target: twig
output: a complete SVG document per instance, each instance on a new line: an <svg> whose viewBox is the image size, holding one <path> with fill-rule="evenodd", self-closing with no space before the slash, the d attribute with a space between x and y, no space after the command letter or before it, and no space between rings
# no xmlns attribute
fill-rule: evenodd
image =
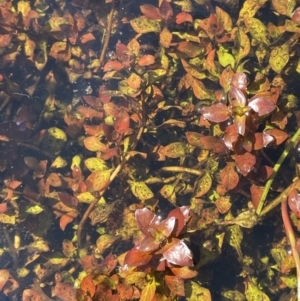
<svg viewBox="0 0 300 301"><path fill-rule="evenodd" d="M14 249L14 245L11 239L7 229L8 228L4 227L2 229L8 245L9 250L12 256L14 269L17 269L18 267L18 255L15 248Z"/></svg>
<svg viewBox="0 0 300 301"><path fill-rule="evenodd" d="M112 1L112 6L109 14L107 20L108 23L106 33L105 38L101 52L100 59L99 57L100 65L101 66L102 66L105 56L106 50L108 46L111 34L113 19L113 17L115 9L115 0Z"/></svg>
<svg viewBox="0 0 300 301"><path fill-rule="evenodd" d="M79 251L83 246L82 241L83 236L82 234L84 225L91 212L92 212L101 197L112 182L117 176L125 164L127 163L131 156L128 153L121 162L116 168L111 175L109 180L106 186L103 190L100 191L100 195L99 196L96 200L91 203L85 212L78 226L77 233L78 247ZM133 145L132 149L136 149L135 148L144 130L144 126L141 126L137 135L134 145Z"/></svg>
<svg viewBox="0 0 300 301"><path fill-rule="evenodd" d="M167 166L169 167L164 167L160 169L163 171L170 172L174 172L187 173L192 174L198 176L202 176L204 173L204 171L190 168L177 166Z"/></svg>

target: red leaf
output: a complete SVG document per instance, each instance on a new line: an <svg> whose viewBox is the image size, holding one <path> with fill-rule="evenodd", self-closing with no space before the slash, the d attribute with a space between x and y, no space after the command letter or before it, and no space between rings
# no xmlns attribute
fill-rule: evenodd
<svg viewBox="0 0 300 301"><path fill-rule="evenodd" d="M155 225L155 229L159 232L166 238L168 238L170 236L174 229L176 221L175 217L171 216L172 217L168 217L162 221L156 226Z"/></svg>
<svg viewBox="0 0 300 301"><path fill-rule="evenodd" d="M146 264L149 263L152 257L152 255L146 252L141 251L135 248L134 248L127 252L124 263L128 265L129 266L141 266Z"/></svg>
<svg viewBox="0 0 300 301"><path fill-rule="evenodd" d="M262 132L263 138L263 143L264 147L268 146L268 145L273 143L275 139L274 137L264 132L263 134Z"/></svg>
<svg viewBox="0 0 300 301"><path fill-rule="evenodd" d="M254 150L259 150L263 148L264 147L263 138L263 134L261 133L255 133L254 145L253 146Z"/></svg>
<svg viewBox="0 0 300 301"><path fill-rule="evenodd" d="M150 19L157 20L158 20L162 19L158 8L150 4L145 4L140 6L140 9L143 14Z"/></svg>
<svg viewBox="0 0 300 301"><path fill-rule="evenodd" d="M251 99L250 98L248 105L250 107L256 112L257 112L259 116L267 115L268 114L272 112L276 107L276 105L271 101L263 97L255 97Z"/></svg>
<svg viewBox="0 0 300 301"><path fill-rule="evenodd" d="M165 21L168 21L173 15L173 10L170 4L165 0L163 0L161 3L160 7L159 8L160 15L162 16Z"/></svg>
<svg viewBox="0 0 300 301"><path fill-rule="evenodd" d="M180 233L186 224L186 220L188 219L189 215L190 212L189 207L185 206L178 208L172 210L168 215L168 217L172 217L176 218L176 223L174 229L174 235L175 237L179 236Z"/></svg>
<svg viewBox="0 0 300 301"><path fill-rule="evenodd" d="M228 190L234 189L237 185L239 181L239 176L235 169L235 165L234 162L228 162L225 168L222 169L221 174L221 182L225 189Z"/></svg>
<svg viewBox="0 0 300 301"><path fill-rule="evenodd" d="M148 235L149 235L149 226L153 220L157 218L153 212L147 208L146 207L142 209L137 209L135 212L135 218L137 222L139 227L143 234Z"/></svg>
<svg viewBox="0 0 300 301"><path fill-rule="evenodd" d="M291 190L288 196L288 204L292 212L299 218L300 218L300 195L296 189L295 188Z"/></svg>
<svg viewBox="0 0 300 301"><path fill-rule="evenodd" d="M234 124L237 131L240 135L244 136L246 127L246 120L247 116L245 115L241 115L243 116L236 115L234 119Z"/></svg>
<svg viewBox="0 0 300 301"><path fill-rule="evenodd" d="M61 202L65 205L71 208L76 208L79 202L78 199L69 194L62 192L58 192L58 197Z"/></svg>
<svg viewBox="0 0 300 301"><path fill-rule="evenodd" d="M193 266L192 254L190 250L184 242L180 240L177 243L173 245L163 253L164 258L165 258L169 263L181 266L186 266L188 267Z"/></svg>
<svg viewBox="0 0 300 301"><path fill-rule="evenodd" d="M234 145L234 143L238 140L239 136L239 135L235 126L236 125L229 125L231 126L227 126L226 131L225 129L224 142L225 144L228 149L233 149Z"/></svg>
<svg viewBox="0 0 300 301"><path fill-rule="evenodd" d="M292 22L293 22L297 24L299 24L300 22L300 7L299 7L293 12L292 16L292 20L291 18Z"/></svg>
<svg viewBox="0 0 300 301"><path fill-rule="evenodd" d="M144 252L151 252L156 251L159 247L161 242L160 240L156 240L153 236L147 235L138 246L138 250Z"/></svg>
<svg viewBox="0 0 300 301"><path fill-rule="evenodd" d="M269 135L270 135L275 138L276 145L278 145L285 141L289 136L286 132L273 128L275 129L270 129L263 132L265 133Z"/></svg>
<svg viewBox="0 0 300 301"><path fill-rule="evenodd" d="M217 104L212 105L204 108L200 110L201 114L205 117L204 118L210 121L218 123L221 122L225 121L229 119L229 111L227 106L221 103L217 103Z"/></svg>
<svg viewBox="0 0 300 301"><path fill-rule="evenodd" d="M258 186L254 184L252 184L250 188L251 196L251 200L253 205L255 209L257 208L262 194L264 189L264 187L262 186Z"/></svg>
<svg viewBox="0 0 300 301"><path fill-rule="evenodd" d="M247 78L246 74L242 72L239 72L234 74L231 80L231 85L245 93L247 88Z"/></svg>
<svg viewBox="0 0 300 301"><path fill-rule="evenodd" d="M238 170L242 175L247 176L248 174L253 168L256 162L256 157L252 154L248 152L245 152L244 154L236 156L235 160L237 167Z"/></svg>
<svg viewBox="0 0 300 301"><path fill-rule="evenodd" d="M246 106L247 101L245 96L243 92L239 89L233 86L231 86L229 93L229 100L232 105L233 106L242 107Z"/></svg>

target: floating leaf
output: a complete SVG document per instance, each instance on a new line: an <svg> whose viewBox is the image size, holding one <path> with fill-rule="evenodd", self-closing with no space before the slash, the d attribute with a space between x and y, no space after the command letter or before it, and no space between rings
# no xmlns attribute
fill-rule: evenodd
<svg viewBox="0 0 300 301"><path fill-rule="evenodd" d="M245 153L241 155L237 155L235 159L236 165L238 170L243 176L247 176L249 172L251 172L256 162L256 156L248 152L245 152Z"/></svg>
<svg viewBox="0 0 300 301"><path fill-rule="evenodd" d="M272 112L272 111L276 109L276 105L271 101L268 99L267 98L258 96L255 96L249 100L248 106L252 108L255 112L257 112L259 116L263 116L268 114Z"/></svg>
<svg viewBox="0 0 300 301"><path fill-rule="evenodd" d="M210 121L218 123L225 121L229 119L229 112L228 108L225 104L221 103L217 103L208 107L205 107L200 111L204 118Z"/></svg>
<svg viewBox="0 0 300 301"><path fill-rule="evenodd" d="M129 185L130 183L132 193L140 200L144 202L145 201L154 197L154 195L152 191L150 189L144 182L139 182L129 181Z"/></svg>
<svg viewBox="0 0 300 301"><path fill-rule="evenodd" d="M174 244L168 249L163 253L164 258L170 263L176 265L182 266L189 267L193 266L192 254L190 250L185 243L181 240L178 241L178 242Z"/></svg>
<svg viewBox="0 0 300 301"><path fill-rule="evenodd" d="M276 145L278 145L284 142L289 136L286 132L274 128L274 129L265 130L264 133L265 134L272 136L275 140ZM272 141L274 141L273 139Z"/></svg>

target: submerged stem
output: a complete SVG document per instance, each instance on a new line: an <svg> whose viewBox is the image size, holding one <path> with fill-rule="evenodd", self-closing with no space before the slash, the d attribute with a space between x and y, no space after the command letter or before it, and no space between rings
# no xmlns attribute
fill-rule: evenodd
<svg viewBox="0 0 300 301"><path fill-rule="evenodd" d="M284 150L280 157L276 163L274 167L273 172L271 176L268 180L265 186L264 190L260 199L259 204L256 210L257 215L260 215L265 201L270 188L273 182L273 181L277 174L282 164L289 152L292 148L299 137L300 135L300 127L293 136Z"/></svg>

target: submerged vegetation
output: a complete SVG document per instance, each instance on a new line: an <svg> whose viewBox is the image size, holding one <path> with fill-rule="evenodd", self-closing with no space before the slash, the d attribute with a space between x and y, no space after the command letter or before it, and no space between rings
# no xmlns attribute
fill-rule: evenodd
<svg viewBox="0 0 300 301"><path fill-rule="evenodd" d="M0 220L0 300L122 301L129 300L155 301L176 300L300 300L299 232L300 228L300 102L300 7L296 0L250 0L240 1L178 0L119 1L113 0L41 0L19 1L0 0L0 177L1 181Z"/></svg>

